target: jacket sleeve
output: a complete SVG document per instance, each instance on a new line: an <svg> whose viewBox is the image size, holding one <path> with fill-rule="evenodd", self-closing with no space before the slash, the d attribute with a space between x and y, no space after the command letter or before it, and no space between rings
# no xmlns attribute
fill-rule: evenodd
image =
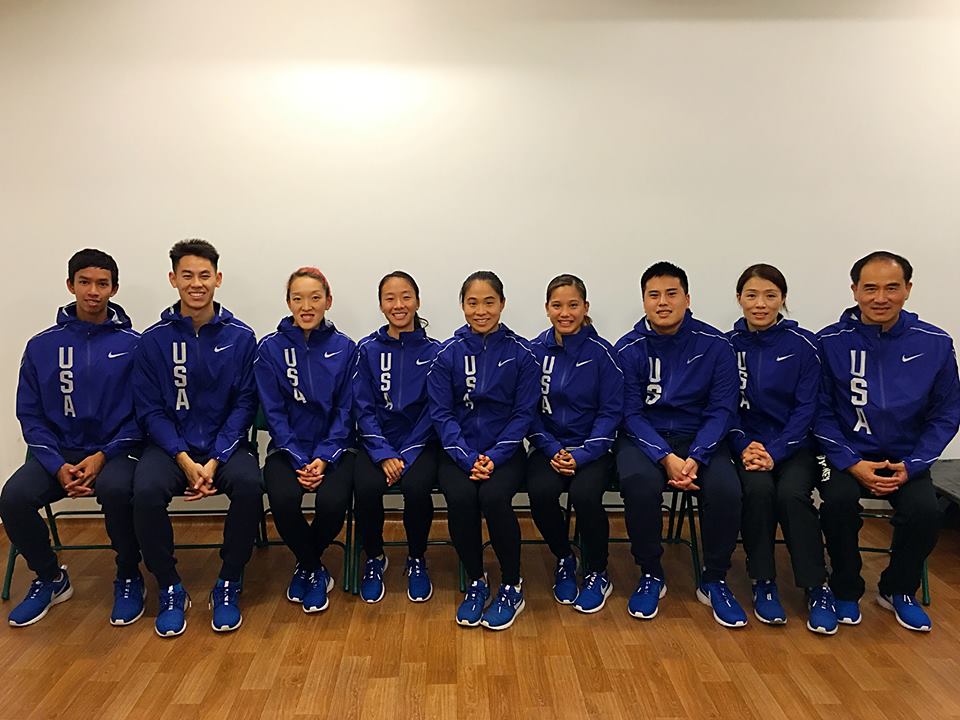
<svg viewBox="0 0 960 720"><path fill-rule="evenodd" d="M378 464L389 458L399 458L400 454L387 441L376 414L376 406L378 399L374 391L375 380L370 371L365 346L359 347L356 356L357 360L352 377L352 385L354 410L362 444L373 462Z"/></svg>
<svg viewBox="0 0 960 720"><path fill-rule="evenodd" d="M780 435L765 447L776 465L792 456L811 431L817 410L821 376L822 372L819 354L814 351L806 357L796 389L794 407Z"/></svg>
<svg viewBox="0 0 960 720"><path fill-rule="evenodd" d="M517 350L517 361L520 366L518 370L513 409L511 414L493 446L485 453L494 464L495 468L504 463L514 455L522 446L536 412L536 405L539 397L538 366L533 355L527 348Z"/></svg>
<svg viewBox="0 0 960 720"><path fill-rule="evenodd" d="M957 433L960 422L960 382L955 352L951 341L951 348L944 363L935 377L920 438L910 454L904 461L910 479L929 468Z"/></svg>
<svg viewBox="0 0 960 720"><path fill-rule="evenodd" d="M648 377L649 370L647 357L635 344L621 348L618 354L619 364L623 373L624 384L623 427L627 434L635 440L640 448L652 462L658 463L671 452L670 446L656 431L645 416L645 394L644 379Z"/></svg>
<svg viewBox="0 0 960 720"><path fill-rule="evenodd" d="M258 400L254 372L254 363L256 351L256 341L252 334L244 334L242 351L238 353L240 365L236 392L233 399L233 406L220 429L213 446L212 456L221 463L226 463L236 450L241 440L247 437L256 414Z"/></svg>
<svg viewBox="0 0 960 720"><path fill-rule="evenodd" d="M841 428L836 411L836 400L834 394L834 378L826 357L824 357L818 396L818 404L814 426L814 434L831 465L837 469L844 470L859 462L862 458L849 444Z"/></svg>
<svg viewBox="0 0 960 720"><path fill-rule="evenodd" d="M143 442L144 434L138 422L131 403L130 413L113 437L101 449L108 460L113 458L135 447ZM133 392L129 387L122 390L125 392Z"/></svg>
<svg viewBox="0 0 960 720"><path fill-rule="evenodd" d="M262 341L257 350L254 366L254 375L260 402L271 438L275 448L286 453L294 468L301 468L309 463L308 453L298 444L289 422L285 398L277 369L270 357L269 348Z"/></svg>
<svg viewBox="0 0 960 720"><path fill-rule="evenodd" d="M427 377L428 404L432 421L444 449L455 463L465 472L469 473L478 458L479 453L469 445L463 435L462 430L453 412L455 403L450 364L452 354L441 352L432 365Z"/></svg>
<svg viewBox="0 0 960 720"><path fill-rule="evenodd" d="M571 453L579 468L603 456L612 446L616 436L616 430L623 418L624 394L624 373L608 353L604 352L599 360L604 361L604 369L599 376L599 407L589 435L582 447L573 449Z"/></svg>
<svg viewBox="0 0 960 720"><path fill-rule="evenodd" d="M732 426L727 438L728 443L735 460L739 460L742 456L743 452L753 439L748 438L743 428L742 418L739 413L735 413Z"/></svg>
<svg viewBox="0 0 960 720"><path fill-rule="evenodd" d="M158 365L159 348L147 337L142 337L135 355L133 376L132 380L136 413L141 425L149 435L151 440L172 457L189 449L175 422L166 413L166 408L163 396L163 389L170 380L162 378Z"/></svg>
<svg viewBox="0 0 960 720"><path fill-rule="evenodd" d="M428 402L424 404L419 416L399 452L399 457L405 462L404 474L417 458L425 445L429 442L434 435L434 430Z"/></svg>
<svg viewBox="0 0 960 720"><path fill-rule="evenodd" d="M703 422L692 443L689 456L701 463L709 463L717 447L729 432L734 415L739 391L739 381L734 352L731 346L725 341L723 345L715 354L711 384L708 402L702 416Z"/></svg>
<svg viewBox="0 0 960 720"><path fill-rule="evenodd" d="M60 442L55 432L47 420L42 406L40 385L35 366L29 356L29 347L23 355L19 373L19 380L16 397L16 413L21 425L23 436L31 453L50 475L55 475L65 461L61 453Z"/></svg>
<svg viewBox="0 0 960 720"><path fill-rule="evenodd" d="M356 358L356 348L351 340L347 352L347 362L342 371L342 376L339 381L333 398L334 406L326 438L320 441L314 449L313 457L321 459L329 463L335 463L344 451L354 447L352 368Z"/></svg>
<svg viewBox="0 0 960 720"><path fill-rule="evenodd" d="M544 422L542 411L538 408L534 412L530 427L530 432L528 439L533 447L549 459L551 459L561 450L563 446L547 429Z"/></svg>

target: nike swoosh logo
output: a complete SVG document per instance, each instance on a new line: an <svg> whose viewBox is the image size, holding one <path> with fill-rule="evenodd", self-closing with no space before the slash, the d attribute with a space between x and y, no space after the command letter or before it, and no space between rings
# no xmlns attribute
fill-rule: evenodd
<svg viewBox="0 0 960 720"><path fill-rule="evenodd" d="M108 358L111 359L117 358L125 355L130 354L127 352L115 353L109 352L108 354Z"/></svg>
<svg viewBox="0 0 960 720"><path fill-rule="evenodd" d="M501 361L498 363L498 367L501 367L506 364L514 360L516 358L509 358L509 359Z"/></svg>
<svg viewBox="0 0 960 720"><path fill-rule="evenodd" d="M331 352L333 353L324 352L324 359L328 359L343 352L342 349L341 351Z"/></svg>
<svg viewBox="0 0 960 720"><path fill-rule="evenodd" d="M788 354L790 355L782 356L778 356L776 359L777 362L780 362L794 356L796 354Z"/></svg>
<svg viewBox="0 0 960 720"><path fill-rule="evenodd" d="M575 367L580 367L594 361L591 359L579 362L576 363Z"/></svg>
<svg viewBox="0 0 960 720"><path fill-rule="evenodd" d="M423 365L428 364L432 362L432 359L429 359L422 361L419 359L416 360L416 365L420 366Z"/></svg>
<svg viewBox="0 0 960 720"><path fill-rule="evenodd" d="M688 365L694 361L698 359L704 355L703 353L696 355L688 359L687 362Z"/></svg>
<svg viewBox="0 0 960 720"><path fill-rule="evenodd" d="M217 353L221 352L231 347L232 347L232 343L231 345L223 346L224 347L217 346L214 348L214 352Z"/></svg>
<svg viewBox="0 0 960 720"><path fill-rule="evenodd" d="M901 359L902 359L902 362L906 363L911 361L923 355L924 355L924 353L920 353L915 355L909 356L903 355Z"/></svg>

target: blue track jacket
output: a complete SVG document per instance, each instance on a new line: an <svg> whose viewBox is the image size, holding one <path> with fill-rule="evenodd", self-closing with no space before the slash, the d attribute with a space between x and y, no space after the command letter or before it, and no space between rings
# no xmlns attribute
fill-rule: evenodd
<svg viewBox="0 0 960 720"><path fill-rule="evenodd" d="M718 444L726 437L734 419L738 392L738 380L735 358L731 344L720 331L694 318L689 310L675 335L658 335L643 318L632 330L619 340L616 347L625 382L624 431L654 462L658 462L672 451L662 436L693 436L688 456L702 463L708 463Z"/></svg>
<svg viewBox="0 0 960 720"><path fill-rule="evenodd" d="M264 337L258 345L255 369L257 387L271 437L269 452L284 451L297 470L317 458L335 464L345 450L355 448L352 420L352 391L350 382L355 362L355 344L328 320L311 332L307 342L302 329L294 324L292 317L286 317L279 323L277 331Z"/></svg>
<svg viewBox="0 0 960 720"><path fill-rule="evenodd" d="M229 460L241 440L245 438L256 414L257 400L253 374L253 363L256 344L254 331L215 302L213 319L195 332L192 319L180 314L180 304L176 303L162 312L160 321L143 332L134 367L134 392L137 414L150 439L171 456L186 451L196 462L213 457L223 464Z"/></svg>
<svg viewBox="0 0 960 720"><path fill-rule="evenodd" d="M848 468L861 460L905 462L909 478L927 470L956 434L960 423L960 383L953 341L943 330L919 320L916 314L901 310L899 319L888 332L882 332L880 326L864 324L857 306L845 311L838 322L822 330L818 335L822 348L824 370L820 396L820 410L814 432L832 465L840 469Z"/></svg>
<svg viewBox="0 0 960 720"><path fill-rule="evenodd" d="M24 439L33 455L50 475L55 475L65 461L61 453L66 450L84 452L87 456L101 450L109 459L141 443L143 434L135 418L131 385L133 362L140 336L131 329L131 322L122 307L110 302L106 321L100 325L77 320L75 302L59 308L55 325L28 340L21 362L16 400L16 413L21 425Z"/></svg>
<svg viewBox="0 0 960 720"><path fill-rule="evenodd" d="M576 461L578 468L599 458L610 449L615 439L617 429L622 419L624 381L622 372L613 357L613 347L599 335L593 325L584 325L576 334L564 336L562 345L557 343L554 328L550 327L530 343L530 347L537 361L540 375L540 396L539 410L534 417L529 438L532 445L549 459L562 449L567 449Z"/></svg>
<svg viewBox="0 0 960 720"><path fill-rule="evenodd" d="M750 331L744 318L740 318L728 336L736 354L740 385L740 395L736 426L731 433L731 443L738 457L753 440L762 443L776 465L800 449L812 446L812 429L817 409L821 372L821 364L816 336L793 321L781 317L774 325L763 331Z"/></svg>
<svg viewBox="0 0 960 720"><path fill-rule="evenodd" d="M358 342L357 360L352 379L355 411L361 442L374 464L390 458L398 458L404 462L404 473L415 462L424 447L435 435L428 407L426 386L427 374L441 346L440 342L428 337L423 329L402 333L398 339L389 336L386 325Z"/></svg>
<svg viewBox="0 0 960 720"><path fill-rule="evenodd" d="M453 337L444 343L429 371L427 385L431 417L444 449L462 470L469 472L481 453L487 455L496 467L510 458L521 447L534 416L539 393L537 363L525 340L502 324L497 330L484 336L475 333L466 325L458 329Z"/></svg>

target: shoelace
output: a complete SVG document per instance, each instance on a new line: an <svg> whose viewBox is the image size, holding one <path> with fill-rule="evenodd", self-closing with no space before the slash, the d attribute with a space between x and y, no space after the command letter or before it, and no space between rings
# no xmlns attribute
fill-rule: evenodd
<svg viewBox="0 0 960 720"><path fill-rule="evenodd" d="M718 589L719 599L729 607L732 607L732 603L734 596L726 584L727 583L720 581L722 582L717 583Z"/></svg>
<svg viewBox="0 0 960 720"><path fill-rule="evenodd" d="M601 580L600 573L598 572L592 572L585 578L584 585L584 590L593 590L596 586L600 584Z"/></svg>
<svg viewBox="0 0 960 720"><path fill-rule="evenodd" d="M424 571L423 562L419 559L412 559L408 561L408 576L412 577L422 575Z"/></svg>
<svg viewBox="0 0 960 720"><path fill-rule="evenodd" d="M557 567L556 574L560 576L561 578L566 579L570 578L573 574L573 568L571 567L572 563L569 563L564 560L560 560Z"/></svg>
<svg viewBox="0 0 960 720"><path fill-rule="evenodd" d="M30 599L34 599L38 597L43 590L47 582L40 579L36 579L31 583L30 590L28 596Z"/></svg>
<svg viewBox="0 0 960 720"><path fill-rule="evenodd" d="M229 605L235 602L240 589L236 585L231 585L230 581L225 581L224 585L213 588L213 592L214 604L222 603L224 605Z"/></svg>
<svg viewBox="0 0 960 720"><path fill-rule="evenodd" d="M641 579L637 592L643 594L649 593L653 591L653 586L656 581L655 577L648 575L644 575Z"/></svg>
<svg viewBox="0 0 960 720"><path fill-rule="evenodd" d="M183 606L186 595L186 591L175 591L173 586L170 586L167 591L162 594L161 599L161 604L164 610L172 610L179 606Z"/></svg>
<svg viewBox="0 0 960 720"><path fill-rule="evenodd" d="M372 559L367 561L365 566L364 579L374 579L383 572L378 560Z"/></svg>
<svg viewBox="0 0 960 720"><path fill-rule="evenodd" d="M481 585L479 583L475 583L470 586L467 589L465 597L465 601L475 602L479 601L482 593Z"/></svg>
<svg viewBox="0 0 960 720"><path fill-rule="evenodd" d="M115 581L117 585L123 599L130 599L132 592L132 579L127 579L123 580L119 580Z"/></svg>
<svg viewBox="0 0 960 720"><path fill-rule="evenodd" d="M833 603L829 594L825 588L821 588L811 593L812 602L812 606L820 609L827 610L833 609Z"/></svg>
<svg viewBox="0 0 960 720"><path fill-rule="evenodd" d="M513 604L510 598L510 594L511 586L502 586L500 590L495 604L499 607L506 605L512 606Z"/></svg>
<svg viewBox="0 0 960 720"><path fill-rule="evenodd" d="M915 606L916 602L915 598L909 595L905 594L901 596L903 603L909 606Z"/></svg>

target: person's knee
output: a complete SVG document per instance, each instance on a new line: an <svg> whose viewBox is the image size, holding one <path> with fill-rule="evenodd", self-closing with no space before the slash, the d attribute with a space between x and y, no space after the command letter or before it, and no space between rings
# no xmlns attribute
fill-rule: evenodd
<svg viewBox="0 0 960 720"><path fill-rule="evenodd" d="M500 513L512 512L512 501L515 493L511 490L506 488L487 486L480 488L479 497L479 502L481 511L485 517Z"/></svg>
<svg viewBox="0 0 960 720"><path fill-rule="evenodd" d="M173 496L163 483L148 475L139 475L135 477L133 488L133 504L135 509L147 509L166 508Z"/></svg>
<svg viewBox="0 0 960 720"><path fill-rule="evenodd" d="M784 511L813 507L812 494L808 488L781 482L777 485L776 492L776 503L778 508Z"/></svg>
<svg viewBox="0 0 960 720"><path fill-rule="evenodd" d="M902 516L902 522L916 528L929 528L934 531L938 527L941 520L939 507L935 493L931 490L930 492L918 492L908 497L901 498L897 513Z"/></svg>

